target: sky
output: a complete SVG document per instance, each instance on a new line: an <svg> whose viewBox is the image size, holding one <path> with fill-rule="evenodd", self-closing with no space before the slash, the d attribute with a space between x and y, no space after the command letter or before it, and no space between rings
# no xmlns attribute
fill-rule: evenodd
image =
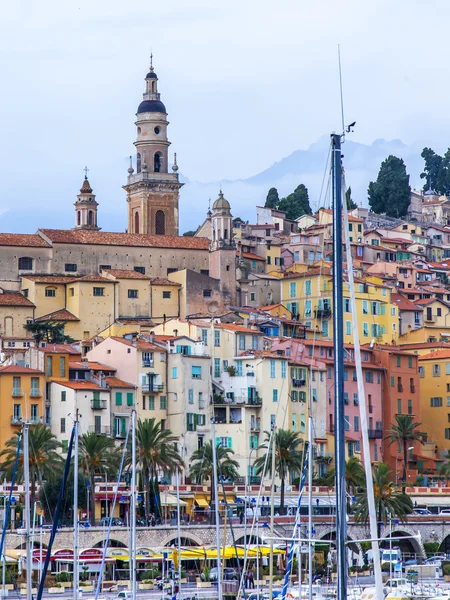
<svg viewBox="0 0 450 600"><path fill-rule="evenodd" d="M341 128L337 47L340 43L343 75L345 120L358 122L352 140L370 145L377 138L399 139L419 152L426 144L443 153L450 144L450 118L448 112L447 47L450 4L447 0L411 0L407 2L346 0L238 0L167 0L163 2L103 0L40 1L20 0L3 4L0 26L0 64L2 79L0 134L0 162L3 174L0 195L0 230L34 231L39 227L72 227L73 204L82 181L85 164L106 222L118 230L126 227L125 192L120 188L126 181L127 157L133 153L135 111L140 102L151 51L159 81L159 91L169 113L171 152L176 152L181 173L192 182L215 182L249 178L298 149L306 149L323 135ZM202 211L209 201L199 186L198 194L190 194L187 203ZM189 207L184 207L185 228L189 228Z"/></svg>

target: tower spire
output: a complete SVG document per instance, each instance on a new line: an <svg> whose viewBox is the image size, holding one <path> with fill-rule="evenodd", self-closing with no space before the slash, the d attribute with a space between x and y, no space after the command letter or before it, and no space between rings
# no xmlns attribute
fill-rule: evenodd
<svg viewBox="0 0 450 600"><path fill-rule="evenodd" d="M150 72L153 72L153 55L151 51L150 58Z"/></svg>
<svg viewBox="0 0 450 600"><path fill-rule="evenodd" d="M86 166L84 169L84 179L75 203L75 229L83 229L98 230L100 229L97 224L97 210L98 204L95 199L92 188L89 182L87 174L89 170Z"/></svg>

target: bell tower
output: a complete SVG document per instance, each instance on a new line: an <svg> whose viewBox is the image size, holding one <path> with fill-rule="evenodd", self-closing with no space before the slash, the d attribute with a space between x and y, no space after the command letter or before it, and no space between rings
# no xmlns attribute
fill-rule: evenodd
<svg viewBox="0 0 450 600"><path fill-rule="evenodd" d="M124 187L127 193L128 213L128 233L178 236L179 218L178 206L179 200L179 190L183 184L179 182L177 161L175 153L172 172L169 172L169 161L168 154L170 143L167 136L168 123L166 109L160 98L158 90L158 78L153 68L151 55L150 69L145 79L145 91L136 116L136 140L134 144L136 148L136 172L133 167L133 161L131 157L127 183Z"/></svg>
<svg viewBox="0 0 450 600"><path fill-rule="evenodd" d="M209 258L209 268L210 276L220 281L220 289L226 305L235 304L236 300L236 246L233 238L231 206L220 189L219 196L212 206L210 251Z"/></svg>
<svg viewBox="0 0 450 600"><path fill-rule="evenodd" d="M74 204L75 208L75 229L81 229L98 230L100 229L97 224L97 209L98 205L87 177L88 170L85 166L85 177L80 192L77 196L77 200Z"/></svg>

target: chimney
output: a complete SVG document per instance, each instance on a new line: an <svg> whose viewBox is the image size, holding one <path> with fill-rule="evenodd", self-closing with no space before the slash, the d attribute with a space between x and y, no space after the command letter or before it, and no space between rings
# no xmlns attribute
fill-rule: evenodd
<svg viewBox="0 0 450 600"><path fill-rule="evenodd" d="M149 337L150 342L153 343L155 338L155 334L154 331L151 331Z"/></svg>
<svg viewBox="0 0 450 600"><path fill-rule="evenodd" d="M178 335L178 329L174 329L173 332L174 336L177 337Z"/></svg>

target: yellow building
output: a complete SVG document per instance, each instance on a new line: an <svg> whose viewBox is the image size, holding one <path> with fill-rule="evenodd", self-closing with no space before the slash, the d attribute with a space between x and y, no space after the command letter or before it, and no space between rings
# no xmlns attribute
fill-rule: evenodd
<svg viewBox="0 0 450 600"><path fill-rule="evenodd" d="M36 306L35 314L35 318L50 314L65 308L66 302L66 283L73 280L73 277L61 275L28 275L21 278L21 288L22 294Z"/></svg>
<svg viewBox="0 0 450 600"><path fill-rule="evenodd" d="M443 341L446 342L450 339L450 311L448 303L442 301L436 298L428 298L412 301L419 309L423 311L423 326L416 329L412 329L400 337L398 341L399 344L424 343L431 343Z"/></svg>
<svg viewBox="0 0 450 600"><path fill-rule="evenodd" d="M419 359L420 390L421 412L420 418L421 424L421 430L425 431L436 444L439 450L448 450L450 443L450 350L440 350L423 355ZM438 451L436 458L440 456Z"/></svg>
<svg viewBox="0 0 450 600"><path fill-rule="evenodd" d="M43 423L44 408L43 379L44 373L38 370L16 365L10 365L0 368L0 449L4 449L7 441L18 431L24 419L33 424Z"/></svg>
<svg viewBox="0 0 450 600"><path fill-rule="evenodd" d="M268 242L265 245L266 269L266 273L274 271L281 270L281 246L279 245L272 244Z"/></svg>
<svg viewBox="0 0 450 600"><path fill-rule="evenodd" d="M5 343L5 338L19 338L30 337L24 328L27 322L33 321L35 308L34 303L18 292L13 292L5 291L0 288L0 335Z"/></svg>
<svg viewBox="0 0 450 600"><path fill-rule="evenodd" d="M282 281L282 303L308 327L312 328L321 334L323 339L332 339L332 278L328 271L324 273L321 269L315 268L301 273L288 274ZM397 338L399 330L398 308L391 302L391 288L372 282L357 280L355 284L356 301L358 314L359 334L362 343L375 339L380 343L390 343ZM348 282L344 282L344 343L353 343L352 319L350 307L350 295Z"/></svg>

